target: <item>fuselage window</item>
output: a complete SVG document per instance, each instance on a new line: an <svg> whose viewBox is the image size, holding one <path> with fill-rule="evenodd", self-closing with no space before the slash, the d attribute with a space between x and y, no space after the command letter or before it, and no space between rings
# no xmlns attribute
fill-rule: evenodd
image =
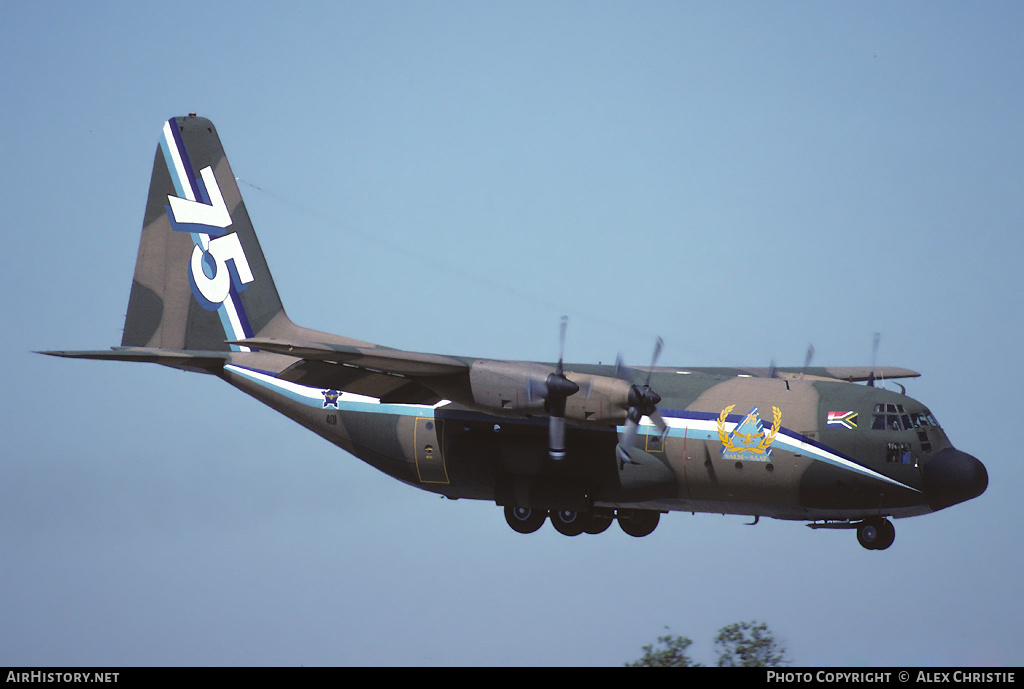
<svg viewBox="0 0 1024 689"><path fill-rule="evenodd" d="M894 414L874 414L872 417L872 430L887 430L902 431L909 427L909 417L904 414L905 420L901 422L901 416Z"/></svg>
<svg viewBox="0 0 1024 689"><path fill-rule="evenodd" d="M908 465L915 463L911 453L911 447L910 443L888 443L887 448L887 462Z"/></svg>

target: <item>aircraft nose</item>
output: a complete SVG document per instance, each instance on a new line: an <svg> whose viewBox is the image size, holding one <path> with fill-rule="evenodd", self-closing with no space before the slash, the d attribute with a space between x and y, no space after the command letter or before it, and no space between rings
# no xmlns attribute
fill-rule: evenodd
<svg viewBox="0 0 1024 689"><path fill-rule="evenodd" d="M923 479L927 501L932 510L938 510L979 496L986 490L988 483L987 469L978 459L951 446L940 451L925 464L923 470Z"/></svg>

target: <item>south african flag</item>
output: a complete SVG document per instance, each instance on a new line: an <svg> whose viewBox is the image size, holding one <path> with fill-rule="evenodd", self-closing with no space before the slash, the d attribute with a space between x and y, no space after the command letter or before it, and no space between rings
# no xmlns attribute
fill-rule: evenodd
<svg viewBox="0 0 1024 689"><path fill-rule="evenodd" d="M829 411L827 417L827 426L841 426L849 429L853 429L857 427L857 421L858 413L851 411Z"/></svg>

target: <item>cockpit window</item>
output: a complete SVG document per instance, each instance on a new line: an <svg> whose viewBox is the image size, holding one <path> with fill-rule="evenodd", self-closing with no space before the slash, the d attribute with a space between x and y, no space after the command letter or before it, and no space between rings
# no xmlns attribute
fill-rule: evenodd
<svg viewBox="0 0 1024 689"><path fill-rule="evenodd" d="M936 436L941 440L943 434L934 416L927 410L907 412L901 404L878 403L874 405L871 429L876 430L903 431L915 430L921 453L928 453L932 452L932 442ZM917 464L913 454L911 443L903 442L891 443L887 447L887 461L891 463L904 464Z"/></svg>
<svg viewBox="0 0 1024 689"><path fill-rule="evenodd" d="M875 405L874 412L872 419L872 429L877 430L887 430L900 431L910 429L914 427L910 415L905 412L903 405L895 404L882 404L880 403Z"/></svg>
<svg viewBox="0 0 1024 689"><path fill-rule="evenodd" d="M927 410L917 412L907 413L902 404L884 404L880 403L875 405L872 417L872 430L884 430L901 431L933 427L938 428L938 424L933 415Z"/></svg>

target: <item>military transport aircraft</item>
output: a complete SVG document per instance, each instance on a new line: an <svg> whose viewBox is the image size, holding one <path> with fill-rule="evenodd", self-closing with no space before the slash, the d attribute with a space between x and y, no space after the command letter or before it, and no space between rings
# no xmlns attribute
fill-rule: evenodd
<svg viewBox="0 0 1024 689"><path fill-rule="evenodd" d="M495 501L514 530L530 534L548 520L562 534L601 533L614 521L630 536L645 536L655 529L661 514L672 511L722 513L808 522L814 528L855 528L860 545L875 551L890 547L896 534L890 519L930 513L983 494L989 480L979 460L953 447L931 412L914 398L874 385L876 380L915 377L917 372L895 367L685 368L655 367L660 341L650 367L636 371L624 367L554 363L519 362L403 351L296 326L286 315L217 134L210 120L191 115L166 121L156 154L121 346L109 350L44 352L61 357L148 362L217 376L382 471L408 484L449 497Z"/></svg>

